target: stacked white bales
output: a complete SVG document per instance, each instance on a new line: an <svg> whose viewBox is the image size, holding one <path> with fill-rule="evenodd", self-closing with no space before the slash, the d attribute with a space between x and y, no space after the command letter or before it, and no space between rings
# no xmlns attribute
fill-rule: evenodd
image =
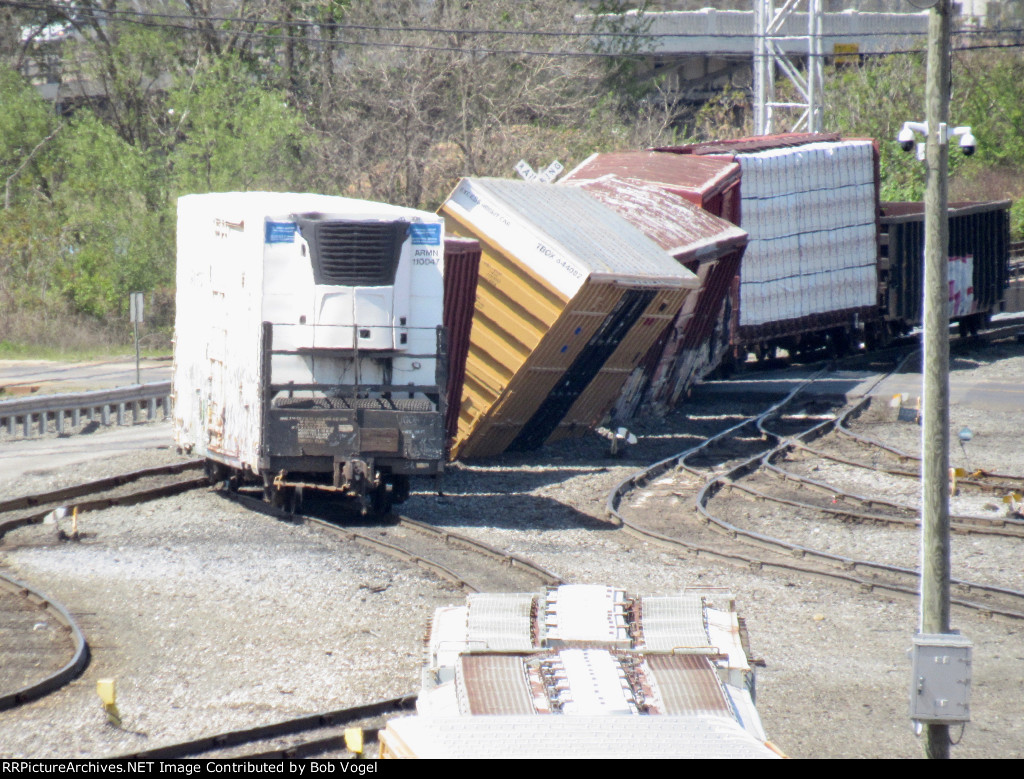
<svg viewBox="0 0 1024 779"><path fill-rule="evenodd" d="M783 333L787 321L862 311L868 316L877 304L877 191L873 143L867 139L833 142L820 142L735 155L741 166L741 224L751 235L743 262L740 292L740 329L769 327Z"/></svg>

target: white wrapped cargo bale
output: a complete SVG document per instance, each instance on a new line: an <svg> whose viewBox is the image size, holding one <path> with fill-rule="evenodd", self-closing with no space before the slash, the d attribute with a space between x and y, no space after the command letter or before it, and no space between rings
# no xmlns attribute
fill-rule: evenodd
<svg viewBox="0 0 1024 779"><path fill-rule="evenodd" d="M877 301L874 267L877 259L876 196L873 144L869 141L841 141L816 143L737 155L742 171L742 225L751 234L741 278L740 327L754 326L845 310L875 306Z"/></svg>

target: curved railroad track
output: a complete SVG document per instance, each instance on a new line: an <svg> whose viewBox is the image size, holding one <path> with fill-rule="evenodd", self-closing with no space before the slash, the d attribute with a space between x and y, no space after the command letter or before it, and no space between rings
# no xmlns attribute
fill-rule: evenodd
<svg viewBox="0 0 1024 779"><path fill-rule="evenodd" d="M557 575L524 558L505 552L465 535L439 529L403 516L391 515L369 524L354 511L347 517L360 525L331 521L309 514L291 514L246 495L225 490L221 494L248 508L291 523L306 523L346 543L356 543L418 567L466 591L521 591L561 582ZM30 588L0 575L0 615L5 626L24 639L5 647L4 671L0 675L0 709L11 708L43 696L74 680L88 664L89 654L85 637L65 608ZM72 522L72 515L122 505L134 505L210 485L208 476L195 474L204 467L201 459L131 472L51 491L0 502L0 543L8 532L26 525L53 522L60 539L68 541L87 540L87 534L77 535ZM247 732L252 738L304 732L310 728L327 727L328 734L288 740L254 752L247 747L246 756L301 756L339 750L338 734L329 730L333 724L359 722L374 732L370 719L409 708L410 695L399 699L296 720ZM62 634L72 635L73 658L40 681L24 684L24 678L38 676L39 664L54 666L59 652L43 650L47 640L52 645L55 628L44 631L37 613L42 607ZM203 741L241 744L238 734L219 734ZM54 508L63 509L65 517L54 519Z"/></svg>
<svg viewBox="0 0 1024 779"><path fill-rule="evenodd" d="M531 591L542 585L561 584L560 577L527 559L501 550L465 535L435 528L404 516L391 515L374 524L343 524L310 514L293 514L245 494L224 490L222 496L251 510L289 522L309 525L347 543L355 543L416 566L469 592L491 591ZM415 709L415 694L398 698L289 720L260 727L211 735L203 738L119 757L119 759L222 758L244 757L250 759L349 756L344 740L344 728L360 726L368 743L375 743L377 732L387 717ZM351 518L359 517L358 512L352 511Z"/></svg>
<svg viewBox="0 0 1024 779"><path fill-rule="evenodd" d="M0 654L3 658L0 668L0 710L13 708L49 694L77 678L89 664L89 648L83 632L65 607L32 587L0 573L0 623L8 637ZM79 540L73 515L117 505L133 505L201 486L206 481L187 474L203 466L199 460L176 464L144 469L41 493L0 501L0 542L7 551L19 547L5 543L4 535L20 527L52 521L60 538L70 541ZM58 519L54 509L61 509L64 516Z"/></svg>
<svg viewBox="0 0 1024 779"><path fill-rule="evenodd" d="M851 416L861 413L870 404L866 398L837 416L824 420L823 424L796 436L787 437L760 458L759 468L741 481L729 481L728 488L756 500L773 502L809 511L814 511L851 521L913 527L919 526L920 506L876 496L861 495L784 467L780 463L799 463L805 467L815 462L814 458L831 460L857 469L919 480L919 471L881 467L875 462L865 462L835 455L825 449L812 447L805 439L815 440L844 425ZM950 514L950 530L955 533L1024 538L1024 519ZM978 480L958 479L957 486L973 486L1001 494L999 490ZM797 501L791 496L794 488L805 495L809 492L814 494ZM830 446L846 439L832 435L828 438ZM794 453L812 455L794 461L790 455ZM763 424L759 427L766 436L775 435ZM789 494L779 495L780 484ZM1009 475L1001 479L1013 480Z"/></svg>
<svg viewBox="0 0 1024 779"><path fill-rule="evenodd" d="M0 573L0 624L6 636L0 654L0 710L10 709L37 699L58 689L79 676L89 664L89 648L82 631L63 605L25 584Z"/></svg>
<svg viewBox="0 0 1024 779"><path fill-rule="evenodd" d="M875 470L898 476L917 478L920 472L919 467L909 469L905 467L905 463L920 463L921 457L916 454L906 452L869 436L854 431L849 424L864 409L855 407L838 419L835 430L842 435L836 441L848 440L857 451L870 450L875 461L870 464L861 460L848 460L839 455L825 452L810 451L817 456L849 464L856 467ZM959 488L966 488L1001 496L1024 488L1024 477L1001 473L978 470L956 480ZM891 465L877 464L877 457L883 457L896 463Z"/></svg>
<svg viewBox="0 0 1024 779"><path fill-rule="evenodd" d="M809 440L822 435L837 423L839 415L816 416L804 410L786 411L810 383L821 377L821 372L793 390L785 399L690 449L655 463L620 483L608 498L607 511L628 533L677 551L757 569L768 568L849 583L862 589L917 597L919 585L918 571L908 567L857 558L752 530L724 519L725 512L746 513L740 505L724 503L722 496L730 491L745 489L740 483L791 448L794 437ZM987 615L1015 620L1024 618L1024 592L984 583L952 580L952 603ZM624 515L624 500L641 487L645 492L643 520ZM893 519L875 513L824 507L855 522ZM774 501L768 493L747 488L747 497ZM680 512L680 499L696 492L688 511ZM806 504L807 508L823 514L821 505ZM651 502L660 499L664 505L658 511Z"/></svg>

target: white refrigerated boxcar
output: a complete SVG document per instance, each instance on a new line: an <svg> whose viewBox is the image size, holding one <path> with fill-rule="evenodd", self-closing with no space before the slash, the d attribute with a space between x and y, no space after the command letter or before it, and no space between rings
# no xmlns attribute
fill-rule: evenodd
<svg viewBox="0 0 1024 779"><path fill-rule="evenodd" d="M294 504L309 487L358 495L365 510L385 511L408 495L410 475L439 475L444 463L443 416L445 369L442 317L443 231L441 218L431 213L372 202L312 194L239 192L187 195L179 199L177 239L177 302L173 383L175 439L179 449L207 458L211 479L262 481L268 499Z"/></svg>

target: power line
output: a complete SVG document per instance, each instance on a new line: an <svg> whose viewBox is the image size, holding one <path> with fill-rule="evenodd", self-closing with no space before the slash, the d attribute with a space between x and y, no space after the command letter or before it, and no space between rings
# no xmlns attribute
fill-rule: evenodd
<svg viewBox="0 0 1024 779"><path fill-rule="evenodd" d="M477 36L596 38L617 38L654 40L668 38L717 38L760 37L752 32L693 32L679 31L660 33L619 30L562 30L471 28L409 25L397 26L314 21L301 19L264 19L213 15L200 17L190 14L178 14L162 12L88 7L79 9L64 7L58 4L25 0L0 0L0 6L31 10L50 11L69 18L76 16L71 11L79 11L78 15L113 21L133 22L138 20L159 19L227 23L271 27L305 27L340 31L451 34ZM924 33L893 31L865 31L856 33L822 33L821 38L836 39L883 37L923 37ZM953 34L961 35L1023 34L1024 28L965 28ZM784 36L768 35L772 38L787 37L796 39L807 37L803 35ZM639 14L637 23L642 23L645 17ZM179 25L171 24L170 29L182 29Z"/></svg>
<svg viewBox="0 0 1024 779"><path fill-rule="evenodd" d="M546 50L481 46L460 46L351 38L324 38L319 36L261 32L253 30L221 27L200 30L194 24L154 21L158 19L236 23L268 27L311 27L328 30L469 35L507 35L511 36L611 38L726 38L747 37L736 34L720 33L715 34L685 33L574 32L564 31L463 29L434 27L394 27L313 22L306 20L253 20L234 17L197 17L188 15L135 11L122 11L91 8L83 9L82 16L105 17L105 21L151 28L190 32L222 38L231 37L247 40L288 41L335 47L347 46L475 54L531 56L541 57L634 58L657 56L659 52L639 51L586 51L562 49ZM53 11L58 10L51 4L27 2L23 0L0 0L0 7ZM992 49L1024 49L1024 43L982 44L953 47L956 52ZM863 58L899 55L924 54L925 48L909 48L857 54ZM855 36L918 37L912 34L876 32ZM986 34L1022 34L1024 29L988 30ZM977 34L978 30L965 30L963 34ZM823 37L854 37L836 34ZM72 17L61 9L61 16Z"/></svg>

